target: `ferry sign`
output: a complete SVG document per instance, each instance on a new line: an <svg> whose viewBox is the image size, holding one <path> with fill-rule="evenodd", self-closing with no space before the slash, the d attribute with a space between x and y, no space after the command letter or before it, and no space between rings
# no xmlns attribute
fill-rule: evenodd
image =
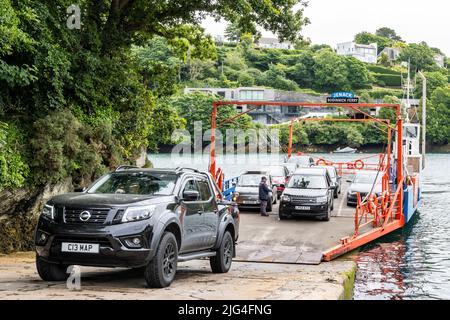
<svg viewBox="0 0 450 320"><path fill-rule="evenodd" d="M336 93L332 93L330 97L327 98L327 103L359 103L359 98L354 95L354 93L350 92L334 92Z"/></svg>

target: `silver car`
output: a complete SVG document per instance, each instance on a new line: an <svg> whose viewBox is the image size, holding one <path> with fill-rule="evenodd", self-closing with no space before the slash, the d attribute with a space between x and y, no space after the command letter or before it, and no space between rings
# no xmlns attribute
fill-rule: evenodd
<svg viewBox="0 0 450 320"><path fill-rule="evenodd" d="M261 171L247 171L240 176L233 199L237 204L240 209L259 209L261 202L259 199L259 185L261 181L262 177L266 177L268 186L272 191L270 195L272 201L269 202L267 208L267 212L272 212L273 204L277 204L277 186L273 184L272 177L269 172Z"/></svg>

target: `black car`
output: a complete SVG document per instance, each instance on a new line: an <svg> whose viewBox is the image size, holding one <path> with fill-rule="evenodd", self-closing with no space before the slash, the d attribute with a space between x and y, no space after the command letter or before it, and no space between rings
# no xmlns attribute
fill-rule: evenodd
<svg viewBox="0 0 450 320"><path fill-rule="evenodd" d="M326 169L318 168L304 168L296 171L290 179L282 196L279 212L279 219L283 220L292 216L309 217L319 218L325 221L329 221L331 217L331 212L334 208L334 188L330 177Z"/></svg>
<svg viewBox="0 0 450 320"><path fill-rule="evenodd" d="M82 193L70 193L56 196L46 203L38 222L35 235L35 242L37 254L36 263L39 276L46 281L63 281L69 276L66 272L68 266L73 265L108 267L144 268L144 277L149 287L165 287L170 285L174 278L178 262L208 257L214 273L225 273L230 269L239 232L239 213L237 207L230 202L219 200L220 191L209 173L204 173L191 169L155 169L121 168L100 178Z"/></svg>

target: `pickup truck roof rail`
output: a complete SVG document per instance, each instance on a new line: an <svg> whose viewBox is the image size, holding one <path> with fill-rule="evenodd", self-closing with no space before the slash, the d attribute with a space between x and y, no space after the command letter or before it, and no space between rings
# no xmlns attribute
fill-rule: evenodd
<svg viewBox="0 0 450 320"><path fill-rule="evenodd" d="M187 171L191 171L197 173L202 173L198 170L193 168L182 167L178 167L174 170L177 172Z"/></svg>
<svg viewBox="0 0 450 320"><path fill-rule="evenodd" d="M140 169L139 167L130 165L122 165L118 166L115 170L115 172L131 169Z"/></svg>

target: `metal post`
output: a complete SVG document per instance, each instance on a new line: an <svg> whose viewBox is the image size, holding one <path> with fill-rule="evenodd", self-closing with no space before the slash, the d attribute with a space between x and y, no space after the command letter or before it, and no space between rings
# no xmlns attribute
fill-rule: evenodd
<svg viewBox="0 0 450 320"><path fill-rule="evenodd" d="M216 134L215 129L216 131L216 118L218 105L214 101L213 106L213 110L211 114L211 136L210 157L210 164L209 171L216 181L217 181L216 172L216 152L215 148Z"/></svg>
<svg viewBox="0 0 450 320"><path fill-rule="evenodd" d="M293 134L294 120L291 120L291 122L289 134L289 138L288 153L288 158L289 160L292 156L293 148Z"/></svg>
<svg viewBox="0 0 450 320"><path fill-rule="evenodd" d="M422 169L425 169L426 161L426 144L427 124L426 120L427 114L427 80L423 73L419 71L419 76L422 78L423 82L423 92L422 113Z"/></svg>
<svg viewBox="0 0 450 320"><path fill-rule="evenodd" d="M397 186L400 186L403 182L403 120L401 114L401 105L398 105L397 110L397 167ZM399 194L398 198L397 215L397 219L402 219L403 215L403 189Z"/></svg>

